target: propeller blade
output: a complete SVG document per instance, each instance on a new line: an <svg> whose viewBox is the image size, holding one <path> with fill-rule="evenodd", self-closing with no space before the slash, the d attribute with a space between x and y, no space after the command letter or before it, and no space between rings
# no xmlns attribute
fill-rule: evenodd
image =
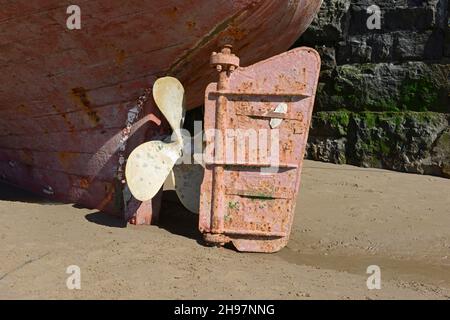
<svg viewBox="0 0 450 320"><path fill-rule="evenodd" d="M137 199L141 201L146 201L152 199L158 192L180 156L181 148L179 142L165 143L161 141L150 141L139 146L131 153L127 161L125 172L127 183L131 193Z"/></svg>
<svg viewBox="0 0 450 320"><path fill-rule="evenodd" d="M175 190L175 182L174 177L173 170L172 170L166 179L163 186L163 190L166 191L171 190Z"/></svg>
<svg viewBox="0 0 450 320"><path fill-rule="evenodd" d="M199 213L200 201L200 190L204 175L204 170L202 166L197 164L182 164L180 165L176 165L173 169L175 184L175 190L181 202L185 208L194 213Z"/></svg>
<svg viewBox="0 0 450 320"><path fill-rule="evenodd" d="M170 125L173 131L178 132L183 124L185 111L184 106L184 90L183 86L178 79L171 77L165 77L157 79L153 86L153 97L158 107ZM180 134L176 133L178 138L180 138Z"/></svg>

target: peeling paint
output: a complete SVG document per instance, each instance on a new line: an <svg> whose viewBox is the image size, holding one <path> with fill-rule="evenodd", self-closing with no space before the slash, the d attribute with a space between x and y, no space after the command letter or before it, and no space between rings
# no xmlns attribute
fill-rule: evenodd
<svg viewBox="0 0 450 320"><path fill-rule="evenodd" d="M50 186L45 187L42 191L44 193L48 195L54 195L54 191L52 187Z"/></svg>
<svg viewBox="0 0 450 320"><path fill-rule="evenodd" d="M144 95L138 99L137 105L131 108L128 112L126 121L125 126L122 130L121 135L117 149L119 151L118 158L119 156L116 178L124 184L125 184L124 168L126 161L126 150L127 142L130 136L132 126L139 120L140 114L143 108L144 102L148 99L148 95ZM145 92L148 94L148 91Z"/></svg>
<svg viewBox="0 0 450 320"><path fill-rule="evenodd" d="M288 105L285 103L280 103L273 112L286 114L288 110ZM283 121L283 119L277 118L272 118L270 121L270 126L273 130L274 129L280 126Z"/></svg>

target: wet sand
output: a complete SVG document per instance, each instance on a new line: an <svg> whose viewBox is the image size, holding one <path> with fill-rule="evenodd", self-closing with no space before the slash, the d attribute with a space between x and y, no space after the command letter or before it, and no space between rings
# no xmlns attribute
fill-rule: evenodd
<svg viewBox="0 0 450 320"><path fill-rule="evenodd" d="M0 185L0 299L57 299L104 299L176 299L183 298L206 299L450 299L450 180L441 178L343 166L306 161L297 207L295 222L288 247L276 254L243 254L228 248L211 248L203 245L196 226L196 216L185 211L174 199L173 194L166 192L160 225L145 227L127 226L120 221L91 210L75 208L71 205L50 203L38 197ZM66 267L77 264L81 269L81 290L68 290L66 286ZM371 265L378 265L381 270L381 290L368 290L366 268Z"/></svg>

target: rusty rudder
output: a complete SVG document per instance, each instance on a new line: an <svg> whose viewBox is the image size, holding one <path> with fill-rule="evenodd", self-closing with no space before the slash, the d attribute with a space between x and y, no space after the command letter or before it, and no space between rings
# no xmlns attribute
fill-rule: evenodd
<svg viewBox="0 0 450 320"><path fill-rule="evenodd" d="M294 215L296 199L299 189L301 172L320 68L320 56L311 48L298 48L245 68L239 67L239 58L232 54L230 46L225 46L220 53L213 53L211 63L219 73L219 82L208 85L205 97L205 132L212 129L215 133L211 140L207 138L207 149L211 146L215 153L211 159L205 158L206 169L201 191L199 228L207 242L213 245L223 245L231 241L238 251L257 252L276 252L283 248L288 242ZM257 156L253 154L256 150L246 149L246 136L236 136L236 142L244 146L243 159L238 159L225 155L230 149L235 150L235 145L226 141L228 129L239 133L248 130L268 133L264 135L258 134Z"/></svg>

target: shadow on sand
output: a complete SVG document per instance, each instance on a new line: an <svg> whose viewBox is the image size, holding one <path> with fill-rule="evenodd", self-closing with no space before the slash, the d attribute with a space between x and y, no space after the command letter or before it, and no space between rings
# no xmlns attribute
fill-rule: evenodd
<svg viewBox="0 0 450 320"><path fill-rule="evenodd" d="M38 195L32 193L4 183L0 183L0 201L6 201L19 202L30 203L50 205L59 205L62 203L55 202Z"/></svg>
<svg viewBox="0 0 450 320"><path fill-rule="evenodd" d="M183 207L174 191L164 191L159 221L157 227L164 229L173 234L189 238L203 244L202 236L198 229L198 215L190 212ZM7 184L0 183L0 201L8 201L29 203L49 205L62 205L62 203L54 202L43 197ZM85 215L85 219L90 222L96 224L114 228L127 228L127 222L117 217L105 214L101 212L93 212ZM81 209L85 209L77 205L73 205L74 208Z"/></svg>
<svg viewBox="0 0 450 320"><path fill-rule="evenodd" d="M173 234L178 235L202 242L202 236L198 229L198 222L199 216L189 211L181 204L175 191L165 191L163 194L160 216L158 226Z"/></svg>
<svg viewBox="0 0 450 320"><path fill-rule="evenodd" d="M183 207L174 191L165 191L163 194L159 220L156 226L166 230L171 233L199 241L203 238L198 230L198 215L190 212ZM85 218L90 222L101 225L114 228L127 228L128 223L118 217L111 216L100 212L86 214ZM142 228L146 228L146 226L141 226ZM79 208L79 207L75 205L73 206Z"/></svg>
<svg viewBox="0 0 450 320"><path fill-rule="evenodd" d="M92 223L109 227L116 228L126 228L128 223L124 220L117 217L113 216L100 212L93 212L95 213L90 213L86 215L85 216L86 220ZM82 208L81 207L74 205L74 207L78 208Z"/></svg>

